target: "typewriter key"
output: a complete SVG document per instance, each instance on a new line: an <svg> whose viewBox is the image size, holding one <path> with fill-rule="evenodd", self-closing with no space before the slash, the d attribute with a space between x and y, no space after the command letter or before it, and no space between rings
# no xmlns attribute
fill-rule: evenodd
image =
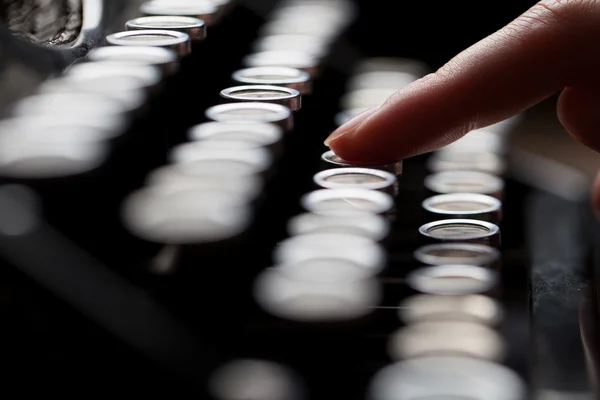
<svg viewBox="0 0 600 400"><path fill-rule="evenodd" d="M418 77L426 75L431 70L428 66L422 62L414 59L402 58L376 57L368 58L358 64L354 72L354 75L358 75L370 72L403 72Z"/></svg>
<svg viewBox="0 0 600 400"><path fill-rule="evenodd" d="M473 130L468 133L456 141L435 151L436 154L448 152L472 152L485 153L502 154L505 152L506 144L504 139L491 132L483 130Z"/></svg>
<svg viewBox="0 0 600 400"><path fill-rule="evenodd" d="M348 168L352 167L363 168L367 168L386 171L395 175L398 176L402 174L402 161L400 161L388 164L376 165L372 165L352 164L348 163L335 154L333 151L329 150L322 154L321 158L323 167L324 169L335 168Z"/></svg>
<svg viewBox="0 0 600 400"><path fill-rule="evenodd" d="M297 51L266 51L251 54L246 56L242 59L242 65L247 68L258 67L287 67L301 70L309 74L313 78L317 76L319 67L319 60L311 55Z"/></svg>
<svg viewBox="0 0 600 400"><path fill-rule="evenodd" d="M313 191L304 195L301 199L301 205L306 210L317 214L333 216L353 216L359 214L386 214L392 212L394 208L394 201L392 196L383 192L357 188L349 188L345 189L324 189Z"/></svg>
<svg viewBox="0 0 600 400"><path fill-rule="evenodd" d="M332 284L344 282L358 281L374 277L378 272L376 269L368 268L361 264L342 257L329 256L327 257L316 257L304 259L300 261L286 263L274 266L283 274L292 279L304 282L313 282L319 284L323 284L327 283Z"/></svg>
<svg viewBox="0 0 600 400"><path fill-rule="evenodd" d="M235 71L232 76L232 80L237 83L245 85L273 85L287 87L299 91L301 95L309 94L312 90L312 82L309 74L298 69L286 67L257 67L242 69Z"/></svg>
<svg viewBox="0 0 600 400"><path fill-rule="evenodd" d="M141 13L147 16L182 16L191 17L202 20L209 27L214 25L219 22L221 15L218 5L211 1L199 0L151 0L145 2L140 5L139 9Z"/></svg>
<svg viewBox="0 0 600 400"><path fill-rule="evenodd" d="M273 316L293 321L308 323L339 322L358 319L370 314L381 299L381 288L378 282L373 279L327 283L319 283L294 279L286 275L282 269L276 268L270 268L265 270L255 279L253 292L255 301L262 309Z"/></svg>
<svg viewBox="0 0 600 400"><path fill-rule="evenodd" d="M430 156L427 162L427 169L432 172L453 171L457 170L470 171L476 171L496 175L502 175L506 168L506 164L498 155L491 153L472 152L462 151L448 151L444 152L437 152Z"/></svg>
<svg viewBox="0 0 600 400"><path fill-rule="evenodd" d="M452 218L475 219L491 222L497 225L502 219L502 204L497 198L485 195L472 193L453 193L449 194L439 195L425 199L422 204L423 209L435 219L446 218Z"/></svg>
<svg viewBox="0 0 600 400"><path fill-rule="evenodd" d="M209 108L205 111L206 118L212 121L220 122L244 124L257 123L273 123L279 126L286 132L290 132L293 128L293 115L290 109L284 106L277 104L254 102L249 102L245 103L229 103L217 105Z"/></svg>
<svg viewBox="0 0 600 400"><path fill-rule="evenodd" d="M397 192L396 176L386 171L366 168L335 168L318 172L313 178L316 185L326 189L353 188L351 187L382 191L393 195Z"/></svg>
<svg viewBox="0 0 600 400"><path fill-rule="evenodd" d="M221 98L227 102L263 102L283 105L293 111L298 111L301 107L301 96L299 91L285 87L269 85L246 85L244 86L237 86L224 89L220 92Z"/></svg>
<svg viewBox="0 0 600 400"><path fill-rule="evenodd" d="M370 108L379 106L398 90L396 88L389 88L365 89L361 89L346 93L340 100L341 107L344 109L351 109Z"/></svg>
<svg viewBox="0 0 600 400"><path fill-rule="evenodd" d="M384 71L373 71L356 75L350 78L347 87L349 92L358 91L366 89L386 89L393 88L397 90L407 86L418 79L419 77L406 72Z"/></svg>
<svg viewBox="0 0 600 400"><path fill-rule="evenodd" d="M493 326L498 324L503 319L504 313L501 305L495 300L490 297L482 295L458 295L454 296L421 294L409 297L400 304L399 311L399 318L407 324L423 322L444 321L458 321L478 323Z"/></svg>
<svg viewBox="0 0 600 400"><path fill-rule="evenodd" d="M409 286L418 291L424 293L442 295L461 295L485 293L495 288L499 281L499 277L496 271L473 265L441 265L424 267L412 271L407 275L406 280Z"/></svg>
<svg viewBox="0 0 600 400"><path fill-rule="evenodd" d="M221 366L212 373L208 381L208 390L211 397L215 400L305 400L303 384L297 375L287 367L270 361L253 359L238 359Z"/></svg>
<svg viewBox="0 0 600 400"><path fill-rule="evenodd" d="M167 165L156 169L150 172L146 178L146 184L150 186L157 186L164 190L178 190L181 188L196 188L211 191L225 191L237 196L251 200L258 198L262 191L264 184L263 179L257 175L252 173L238 174L227 169L227 163L220 166L224 168L216 175L201 169L203 163L199 162L198 168L195 163L185 164L177 164Z"/></svg>
<svg viewBox="0 0 600 400"><path fill-rule="evenodd" d="M344 124L349 121L356 116L363 112L368 110L370 108L355 108L357 109L343 110L337 113L334 117L334 121L336 125L338 127Z"/></svg>
<svg viewBox="0 0 600 400"><path fill-rule="evenodd" d="M243 125L233 123L213 122L208 122L193 126L188 132L188 139L194 141L208 141L229 143L234 142L245 142L256 146L268 148L276 153L281 151L283 136L283 132L281 128L276 125L272 124L251 123Z"/></svg>
<svg viewBox="0 0 600 400"><path fill-rule="evenodd" d="M167 48L173 50L178 56L183 57L191 54L191 42L189 36L182 32L166 30L134 30L115 33L107 36L106 39L107 44L114 46L146 46Z"/></svg>
<svg viewBox="0 0 600 400"><path fill-rule="evenodd" d="M488 222L471 219L448 219L436 221L422 225L419 229L421 236L427 239L440 242L448 241L477 243L495 247L500 245L500 230L498 226Z"/></svg>
<svg viewBox="0 0 600 400"><path fill-rule="evenodd" d="M365 236L375 241L382 241L387 237L390 231L390 226L389 221L379 215L369 214L350 216L334 216L322 215L311 213L304 213L293 217L288 221L287 228L288 233L293 236L314 233L341 233Z"/></svg>
<svg viewBox="0 0 600 400"><path fill-rule="evenodd" d="M331 24L326 21L321 21L313 15L311 16L302 16L288 17L281 19L272 20L262 25L259 31L259 36L263 37L275 35L305 35L314 36L327 41L331 41L340 33L340 26L336 24Z"/></svg>
<svg viewBox="0 0 600 400"><path fill-rule="evenodd" d="M143 65L150 65L158 68L166 75L172 75L179 71L178 57L175 52L166 48L143 46L129 46L125 47L117 46L105 46L93 49L87 54L87 59L92 62L113 62L122 64Z"/></svg>
<svg viewBox="0 0 600 400"><path fill-rule="evenodd" d="M193 163L200 169L200 162L206 165L207 171L215 171L226 165L234 166L239 170L245 173L260 174L266 173L272 165L272 158L268 151L264 149L258 148L234 151L216 150L212 150L205 148L200 140L196 142L189 142L173 147L169 153L168 157L171 162L183 164ZM212 163L213 167L207 166Z"/></svg>
<svg viewBox="0 0 600 400"><path fill-rule="evenodd" d="M435 173L430 175L425 178L424 184L427 189L434 193L440 194L457 193L472 193L485 194L502 199L504 187L504 183L502 179L493 175L480 172L470 171L445 171Z"/></svg>
<svg viewBox="0 0 600 400"><path fill-rule="evenodd" d="M123 222L127 229L136 236L150 242L175 245L213 243L228 239L238 235L247 229L252 220L252 212L247 203L247 199L234 196L227 192L218 190L208 191L201 188L184 188L177 190L156 186L140 189L130 195L123 204Z"/></svg>
<svg viewBox="0 0 600 400"><path fill-rule="evenodd" d="M51 140L29 140L25 138L18 139L12 135L0 135L0 175L11 178L24 179L45 179L69 177L86 173L101 167L108 158L109 152L108 144L101 142L82 141L72 142L58 142Z"/></svg>
<svg viewBox="0 0 600 400"><path fill-rule="evenodd" d="M333 258L347 260L360 265L364 268L372 270L375 275L385 267L386 259L386 254L382 246L373 240L365 237L356 235L339 233L309 233L288 238L277 244L273 252L273 259L275 264L292 264L316 258Z"/></svg>
<svg viewBox="0 0 600 400"><path fill-rule="evenodd" d="M467 243L438 243L420 247L414 252L414 257L419 261L425 264L436 265L451 264L488 266L495 266L500 260L500 252L495 248L483 245Z"/></svg>
<svg viewBox="0 0 600 400"><path fill-rule="evenodd" d="M162 30L162 29L182 32L187 34L192 42L201 42L206 38L207 32L206 25L204 21L197 18L174 15L157 15L153 16L149 16L132 19L126 22L125 26L127 30Z"/></svg>
<svg viewBox="0 0 600 400"><path fill-rule="evenodd" d="M441 356L428 356L394 363L378 371L370 383L368 399L373 400L482 400L524 400L528 397L525 384L519 375L503 365L486 360L467 357Z"/></svg>
<svg viewBox="0 0 600 400"><path fill-rule="evenodd" d="M407 325L400 329L391 336L388 345L388 353L392 359L398 360L429 356L460 356L473 357L493 361L502 361L506 352L506 346L502 337L488 326L470 322L448 321L430 321Z"/></svg>
<svg viewBox="0 0 600 400"><path fill-rule="evenodd" d="M328 50L328 42L316 36L308 35L271 35L269 36L260 37L254 44L253 48L255 52L276 51L288 51L292 49L308 54L316 58L321 58L325 56Z"/></svg>

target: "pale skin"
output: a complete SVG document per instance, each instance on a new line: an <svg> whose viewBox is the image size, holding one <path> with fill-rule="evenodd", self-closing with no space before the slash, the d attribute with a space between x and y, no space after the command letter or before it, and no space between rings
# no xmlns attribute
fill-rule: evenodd
<svg viewBox="0 0 600 400"><path fill-rule="evenodd" d="M340 127L328 137L325 143L339 156L352 163L381 163L403 159L434 150L456 140L472 129L483 127L500 121L526 110L555 93L560 92L557 108L559 120L569 134L590 148L600 152L600 28L600 1L586 0L548 0L539 2L505 27L460 53L435 72L426 76L394 94L380 107L366 111ZM598 175L593 193L593 203L600 211L600 175Z"/></svg>

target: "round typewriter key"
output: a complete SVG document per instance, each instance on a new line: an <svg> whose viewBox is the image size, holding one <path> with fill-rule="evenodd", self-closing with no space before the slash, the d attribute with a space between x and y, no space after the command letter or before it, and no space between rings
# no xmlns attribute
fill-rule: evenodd
<svg viewBox="0 0 600 400"><path fill-rule="evenodd" d="M472 193L485 194L499 198L503 197L504 183L502 179L496 176L480 172L470 171L445 171L432 174L426 177L424 183L425 187L432 192L440 194L455 193Z"/></svg>
<svg viewBox="0 0 600 400"><path fill-rule="evenodd" d="M257 52L272 51L288 51L291 49L305 53L318 58L325 56L328 50L328 45L326 41L315 36L309 35L273 35L261 37L254 43L253 49Z"/></svg>
<svg viewBox="0 0 600 400"><path fill-rule="evenodd" d="M436 266L423 267L412 271L408 274L406 279L409 286L418 291L423 293L443 295L455 295L478 294L487 292L495 288L499 281L499 275L493 270L487 269L482 267L470 265L440 265Z"/></svg>
<svg viewBox="0 0 600 400"><path fill-rule="evenodd" d="M505 357L506 346L501 336L488 326L470 322L448 321L430 321L407 325L391 335L388 346L388 353L392 359L398 360L429 356L462 356L478 358L493 361L500 361Z"/></svg>
<svg viewBox="0 0 600 400"><path fill-rule="evenodd" d="M498 324L503 318L504 312L500 304L495 300L487 296L481 295L458 295L454 296L421 294L412 296L408 298L400 304L399 311L399 318L407 324L431 321L458 321L478 323L493 326Z"/></svg>
<svg viewBox="0 0 600 400"><path fill-rule="evenodd" d="M156 67L149 65L129 65L118 62L95 62L91 63L81 63L73 65L66 70L65 79L80 80L85 81L85 85L94 85L93 79L109 77L117 81L116 87L120 86L125 90L144 88L149 88L158 85L161 81L161 75L159 71ZM106 83L104 80L100 83Z"/></svg>
<svg viewBox="0 0 600 400"><path fill-rule="evenodd" d="M308 323L329 322L339 322L361 318L371 313L380 300L381 294L381 288L377 281L369 279L365 280L328 283L318 283L311 281L303 281L291 278L281 269L275 268L269 268L262 272L254 282L254 297L259 306L268 313L277 317L289 320Z"/></svg>
<svg viewBox="0 0 600 400"><path fill-rule="evenodd" d="M434 265L455 264L466 265L493 266L500 262L500 252L495 248L483 245L467 243L439 243L420 247L414 252L414 256L417 260L426 264Z"/></svg>
<svg viewBox="0 0 600 400"><path fill-rule="evenodd" d="M407 73L414 76L420 77L425 75L430 72L430 68L422 62L414 59L400 58L375 57L373 58L368 58L358 64L357 68L355 70L354 74L357 75L370 72L400 72Z"/></svg>
<svg viewBox="0 0 600 400"><path fill-rule="evenodd" d="M452 218L475 219L487 221L497 224L502 220L502 204L497 198L486 195L471 193L453 193L430 197L423 201L422 206L434 219L447 218Z"/></svg>
<svg viewBox="0 0 600 400"><path fill-rule="evenodd" d="M424 237L436 241L442 241L470 242L494 246L500 246L500 230L497 225L484 221L469 219L447 219L432 222L422 225L419 229L419 233Z"/></svg>
<svg viewBox="0 0 600 400"><path fill-rule="evenodd" d="M220 96L226 101L231 102L264 102L278 104L285 106L293 111L298 111L301 107L301 96L299 91L285 87L269 85L246 85L244 86L237 86L224 89L220 92Z"/></svg>
<svg viewBox="0 0 600 400"><path fill-rule="evenodd" d="M343 257L330 256L326 257L316 257L304 259L299 261L276 265L275 267L283 274L292 279L304 282L313 282L319 284L327 283L332 284L344 282L358 281L371 278L379 272L375 269L371 268L367 268L363 265Z"/></svg>
<svg viewBox="0 0 600 400"><path fill-rule="evenodd" d="M328 189L349 188L353 187L374 190L379 190L394 195L397 189L396 182L396 176L386 171L366 168L335 168L322 171L314 175L313 180L318 186Z"/></svg>
<svg viewBox="0 0 600 400"><path fill-rule="evenodd" d="M204 40L207 34L206 25L204 21L197 18L173 15L156 15L137 18L127 21L125 26L127 30L163 30L161 29L172 30L182 32L187 34L192 42L200 42Z"/></svg>
<svg viewBox="0 0 600 400"><path fill-rule="evenodd" d="M314 191L304 195L301 199L301 205L306 210L318 214L334 216L345 216L361 214L384 214L392 212L394 207L394 201L392 196L383 192L357 188L350 188L346 189L323 189Z"/></svg>
<svg viewBox="0 0 600 400"><path fill-rule="evenodd" d="M245 142L256 146L268 148L277 153L281 150L283 137L283 132L281 128L273 124L250 123L245 125L217 122L208 122L193 126L188 132L188 138L193 141L209 141L229 143L234 142Z"/></svg>
<svg viewBox="0 0 600 400"><path fill-rule="evenodd" d="M266 51L250 54L243 58L242 61L243 66L248 68L255 67L287 67L301 70L309 74L313 78L317 75L319 66L319 60L311 55L296 51Z"/></svg>
<svg viewBox="0 0 600 400"><path fill-rule="evenodd" d="M506 144L504 139L491 132L483 130L473 130L468 133L456 141L435 151L436 154L448 152L471 152L484 153L503 154L506 149Z"/></svg>
<svg viewBox="0 0 600 400"><path fill-rule="evenodd" d="M174 164L161 167L150 172L146 178L146 184L150 186L157 186L164 190L186 188L199 188L210 191L222 191L229 192L237 196L251 200L258 198L262 191L264 183L262 179L255 174L250 173L239 175L232 173L227 173L227 164L225 164L225 169L220 170L221 175L214 175L201 170L192 163L190 164Z"/></svg>
<svg viewBox="0 0 600 400"><path fill-rule="evenodd" d="M334 117L334 121L336 125L338 127L344 124L349 121L356 116L363 112L368 110L370 108L355 108L357 109L343 110L337 113Z"/></svg>
<svg viewBox="0 0 600 400"><path fill-rule="evenodd" d="M387 237L390 231L390 223L384 218L375 214L369 214L350 216L334 216L322 215L311 213L304 213L293 217L288 221L287 230L289 234L293 236L314 233L343 233L364 236L376 241L382 241Z"/></svg>
<svg viewBox="0 0 600 400"><path fill-rule="evenodd" d="M364 89L348 92L341 98L340 102L342 109L351 109L370 108L379 106L398 90L394 88L379 88L377 89Z"/></svg>
<svg viewBox="0 0 600 400"><path fill-rule="evenodd" d="M98 168L108 159L109 147L103 142L65 142L58 143L50 140L36 140L18 139L11 135L0 135L0 176L22 179L46 179L66 177L83 174Z"/></svg>
<svg viewBox="0 0 600 400"><path fill-rule="evenodd" d="M248 227L252 219L252 214L245 199L236 197L225 191L207 191L200 188L187 188L179 190L166 189L162 187L154 186L150 188L143 188L131 194L125 201L123 205L123 220L127 229L136 236L154 243L170 244L211 243L231 238L240 234Z"/></svg>
<svg viewBox="0 0 600 400"><path fill-rule="evenodd" d="M372 239L357 235L338 233L309 233L288 238L276 245L273 254L273 259L276 264L292 264L315 258L334 258L347 260L360 265L367 269L372 270L375 274L382 270L385 266L386 260L386 254L382 247Z"/></svg>
<svg viewBox="0 0 600 400"><path fill-rule="evenodd" d="M218 168L224 163L236 164L240 170L247 171L251 171L255 174L264 174L272 165L272 158L268 151L264 149L258 148L234 151L216 150L211 150L204 147L202 141L184 143L173 148L170 152L168 157L171 162L185 164L202 162L206 164L212 163L216 166L208 169L214 170Z"/></svg>
<svg viewBox="0 0 600 400"><path fill-rule="evenodd" d="M348 163L335 154L333 151L329 150L322 154L321 158L324 168L327 169L336 167L337 168L348 168L352 167L363 168L367 168L381 170L386 171L398 176L402 174L402 161L395 162L395 163L379 165L360 165L352 164Z"/></svg>
<svg viewBox="0 0 600 400"><path fill-rule="evenodd" d="M526 386L520 376L505 366L491 361L467 357L439 356L431 356L398 362L390 365L377 372L372 381L369 388L369 400L503 400L525 400L528 396Z"/></svg>
<svg viewBox="0 0 600 400"><path fill-rule="evenodd" d="M387 89L391 88L400 89L410 84L418 79L419 77L406 72L384 71L372 71L353 76L348 83L348 91L356 91L366 89Z"/></svg>
<svg viewBox="0 0 600 400"><path fill-rule="evenodd" d="M235 71L232 76L232 80L237 83L245 85L271 85L287 87L299 91L301 95L309 94L312 90L312 82L309 74L298 69L286 67L255 67L253 68L246 68Z"/></svg>
<svg viewBox="0 0 600 400"><path fill-rule="evenodd" d="M272 20L262 25L259 31L259 36L263 37L275 35L306 35L315 36L325 40L330 41L338 35L340 28L337 24L328 24L327 21L322 21L314 16L301 16L289 17L282 19Z"/></svg>
<svg viewBox="0 0 600 400"><path fill-rule="evenodd" d="M107 44L115 46L146 46L167 48L173 50L178 56L183 57L191 54L191 43L190 38L186 33L167 30L134 30L115 33L107 36L106 39Z"/></svg>
<svg viewBox="0 0 600 400"><path fill-rule="evenodd" d="M141 4L139 11L147 16L182 16L191 17L202 20L207 26L211 26L217 23L221 18L218 5L211 1L199 0L151 0ZM162 29L171 29L166 27Z"/></svg>
<svg viewBox="0 0 600 400"><path fill-rule="evenodd" d="M300 400L305 399L303 385L297 375L287 367L270 361L251 359L238 359L221 366L212 373L208 381L208 389L211 396L214 400Z"/></svg>
<svg viewBox="0 0 600 400"><path fill-rule="evenodd" d="M164 48L159 47L139 46L129 46L125 47L117 46L106 46L96 48L90 51L87 56L88 60L94 62L111 62L123 64L140 65L149 65L157 67L166 75L172 75L179 70L178 57L174 51Z"/></svg>
<svg viewBox="0 0 600 400"><path fill-rule="evenodd" d="M255 123L273 123L281 127L286 132L293 130L293 115L290 109L284 106L277 104L254 102L248 102L246 103L229 103L217 105L209 108L204 112L208 119L216 122L220 122L244 124Z"/></svg>
<svg viewBox="0 0 600 400"><path fill-rule="evenodd" d="M461 151L447 151L445 152L437 152L430 156L427 163L427 168L432 172L452 171L456 170L471 171L476 171L496 175L501 175L505 172L506 166L505 162L497 155L492 153L471 152Z"/></svg>

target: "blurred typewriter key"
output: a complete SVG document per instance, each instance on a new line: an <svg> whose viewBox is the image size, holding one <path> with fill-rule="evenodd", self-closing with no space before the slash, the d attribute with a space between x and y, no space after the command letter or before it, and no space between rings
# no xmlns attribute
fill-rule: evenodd
<svg viewBox="0 0 600 400"><path fill-rule="evenodd" d="M208 390L211 397L215 400L305 400L305 389L302 382L295 372L285 366L271 361L254 359L237 359L220 366L210 376L208 382Z"/></svg>
<svg viewBox="0 0 600 400"><path fill-rule="evenodd" d="M435 154L449 152L468 152L491 153L501 155L506 151L506 143L503 138L489 131L481 130L473 130L468 133L456 141L446 146L436 150Z"/></svg>
<svg viewBox="0 0 600 400"><path fill-rule="evenodd" d="M181 188L196 188L211 191L223 191L231 193L236 196L252 201L258 198L262 191L264 184L263 179L255 174L249 173L238 175L234 173L228 173L226 169L219 170L219 175L212 174L201 170L203 163L201 163L197 166L193 163L188 164L173 164L164 166L151 171L146 178L146 184L150 186L156 186L168 190L172 189L177 191Z"/></svg>
<svg viewBox="0 0 600 400"><path fill-rule="evenodd" d="M425 264L436 265L453 264L486 266L490 267L497 266L500 261L500 253L497 249L485 245L466 243L438 243L424 246L417 248L414 253L414 257L419 261Z"/></svg>
<svg viewBox="0 0 600 400"><path fill-rule="evenodd" d="M472 265L439 265L437 266L428 266L419 268L408 273L406 279L408 285L415 290L424 293L442 295L457 295L480 294L489 292L496 288L499 282L499 274L494 270Z"/></svg>
<svg viewBox="0 0 600 400"><path fill-rule="evenodd" d="M349 188L353 187L372 190L377 190L385 192L391 195L397 194L397 183L396 176L386 171L366 168L334 168L321 171L314 175L313 180L319 187L327 189L332 189Z"/></svg>
<svg viewBox="0 0 600 400"><path fill-rule="evenodd" d="M242 124L259 123L272 123L278 125L286 132L290 132L293 128L293 115L291 110L284 106L277 104L254 102L245 102L241 103L229 103L217 105L209 108L205 111L206 118L212 121L221 122Z"/></svg>
<svg viewBox="0 0 600 400"><path fill-rule="evenodd" d="M249 54L242 59L242 65L247 68L260 67L286 67L298 69L307 73L313 78L317 76L320 64L319 59L308 54L297 51L287 50L289 51L268 51Z"/></svg>
<svg viewBox="0 0 600 400"><path fill-rule="evenodd" d="M298 69L286 67L256 67L254 68L246 68L235 71L232 76L232 80L237 83L245 85L271 85L287 87L298 91L303 95L311 93L312 89L312 82L309 74Z"/></svg>
<svg viewBox="0 0 600 400"><path fill-rule="evenodd" d="M366 89L388 89L393 88L398 90L407 86L418 79L419 77L406 72L384 71L374 71L370 72L367 72L351 77L347 85L348 90L349 92L358 91Z"/></svg>
<svg viewBox="0 0 600 400"><path fill-rule="evenodd" d="M194 163L200 168L200 162L205 163L208 171L214 171L227 165L229 165L247 173L258 174L266 174L272 166L273 159L267 150L260 148L233 151L217 150L210 150L204 146L202 141L184 143L171 149L168 156L169 160L174 163ZM208 164L214 164L210 168Z"/></svg>
<svg viewBox="0 0 600 400"><path fill-rule="evenodd" d="M329 256L327 257L315 257L303 259L303 260L276 265L274 267L288 278L304 282L311 282L319 284L333 284L347 282L358 281L371 278L377 275L377 269L367 268L363 265L343 257Z"/></svg>
<svg viewBox="0 0 600 400"><path fill-rule="evenodd" d="M368 394L368 400L460 400L526 400L528 395L525 383L519 375L505 366L491 361L467 357L445 356L429 356L398 362L390 365L377 372L369 385Z"/></svg>
<svg viewBox="0 0 600 400"><path fill-rule="evenodd" d="M377 107L387 100L387 99L398 90L396 88L371 88L352 91L344 94L340 100L340 104L343 109L356 109Z"/></svg>
<svg viewBox="0 0 600 400"><path fill-rule="evenodd" d="M420 78L430 72L430 68L424 63L415 59L401 58L377 57L368 58L359 63L355 69L354 75L358 75L370 72L403 72Z"/></svg>
<svg viewBox="0 0 600 400"><path fill-rule="evenodd" d="M455 170L474 171L482 172L494 175L502 175L506 169L506 164L497 154L490 153L459 151L447 151L445 152L436 152L429 157L427 163L428 170L432 172L453 171Z"/></svg>
<svg viewBox="0 0 600 400"><path fill-rule="evenodd" d="M422 225L419 229L422 238L436 242L466 242L482 244L494 247L499 246L501 241L500 236L500 230L498 226L489 222L471 219L447 219L432 222Z"/></svg>
<svg viewBox="0 0 600 400"><path fill-rule="evenodd" d="M305 53L317 58L321 58L326 55L329 47L327 41L312 35L272 35L270 36L260 37L254 44L253 48L255 52L276 51L288 51L291 49Z"/></svg>
<svg viewBox="0 0 600 400"><path fill-rule="evenodd" d="M343 233L309 233L301 235L290 237L277 244L273 252L273 260L275 264L293 264L316 258L320 259L331 258L347 260L362 266L363 268L371 270L373 275L378 274L386 265L386 253L380 244L369 238L362 236Z"/></svg>
<svg viewBox="0 0 600 400"><path fill-rule="evenodd" d="M480 172L472 171L445 171L431 174L425 178L424 185L430 192L438 194L459 193L471 193L486 194L501 199L503 196L504 186L504 181L500 178L496 176Z"/></svg>
<svg viewBox="0 0 600 400"><path fill-rule="evenodd" d="M309 16L297 16L299 15L282 19L272 20L262 25L259 31L259 36L263 37L275 35L308 35L317 37L331 42L340 32L340 26L333 24L328 24L327 21L322 21L315 17L315 15Z"/></svg>
<svg viewBox="0 0 600 400"><path fill-rule="evenodd" d="M310 323L339 322L358 319L370 314L381 299L381 287L375 279L329 283L317 283L313 281L303 281L289 277L282 269L270 268L263 271L256 279L254 283L254 299L263 310L276 317L298 322Z"/></svg>
<svg viewBox="0 0 600 400"><path fill-rule="evenodd" d="M128 196L125 200L122 207L123 222L128 230L137 237L150 242L175 245L213 243L233 238L244 232L250 225L253 215L245 199L236 197L227 192L216 190L210 192L201 188L183 188L179 190L175 190L163 187L154 186L140 189Z"/></svg>
<svg viewBox="0 0 600 400"><path fill-rule="evenodd" d="M233 123L215 122L208 122L196 125L189 129L188 134L188 139L194 141L210 141L227 143L236 142L244 142L253 145L270 149L276 154L280 154L283 149L283 130L277 125L265 123L250 123L242 125Z"/></svg>
<svg viewBox="0 0 600 400"><path fill-rule="evenodd" d="M429 220L436 220L448 218L476 219L491 222L498 225L502 219L502 203L497 198L486 195L471 193L451 193L430 197L423 201L422 206L429 216Z"/></svg>
<svg viewBox="0 0 600 400"><path fill-rule="evenodd" d="M501 305L495 300L490 297L476 294L470 295L457 295L453 296L424 294L412 295L401 303L399 309L399 318L407 324L411 324L423 322L458 321L478 323L490 326L494 326L500 323L504 316L504 311Z"/></svg>
<svg viewBox="0 0 600 400"><path fill-rule="evenodd" d="M313 191L304 195L301 199L301 205L306 210L317 214L333 216L353 216L359 214L388 214L394 212L394 201L392 196L383 192L357 188L349 188L347 189L324 189Z"/></svg>
<svg viewBox="0 0 600 400"><path fill-rule="evenodd" d="M503 361L507 349L504 341L500 335L488 326L470 322L450 321L428 321L408 325L401 328L391 335L388 345L388 353L392 359L398 360L429 356L462 356L471 357L493 361Z"/></svg>
<svg viewBox="0 0 600 400"><path fill-rule="evenodd" d="M386 171L395 175L398 176L402 174L402 161L395 162L395 163L379 165L363 165L351 164L346 162L334 153L333 151L329 150L322 154L321 158L322 164L323 169L338 168L348 168L352 167L373 169Z"/></svg>
<svg viewBox="0 0 600 400"><path fill-rule="evenodd" d="M299 91L281 86L265 85L245 85L243 86L237 86L224 89L220 92L221 98L227 102L265 102L283 105L293 111L298 111L301 107L301 95Z"/></svg>
<svg viewBox="0 0 600 400"><path fill-rule="evenodd" d="M148 16L132 19L126 22L125 26L127 30L171 30L186 33L192 42L201 42L206 38L207 34L206 24L203 20L191 17L174 15L158 15L154 16Z"/></svg>
<svg viewBox="0 0 600 400"><path fill-rule="evenodd" d="M184 16L196 18L202 20L209 27L218 23L221 18L222 13L217 4L207 0L151 0L143 3L139 6L139 11L146 16Z"/></svg>
<svg viewBox="0 0 600 400"><path fill-rule="evenodd" d="M147 46L165 48L173 50L179 57L185 57L191 53L191 44L190 37L186 34L182 32L166 30L134 30L115 33L107 36L106 39L107 44L114 46Z"/></svg>
<svg viewBox="0 0 600 400"><path fill-rule="evenodd" d="M105 46L92 49L87 56L87 60L94 62L112 62L124 64L141 65L150 65L158 68L167 76L173 75L179 71L178 55L172 50L166 48L145 46L129 46L125 47L117 46Z"/></svg>
<svg viewBox="0 0 600 400"><path fill-rule="evenodd" d="M338 127L344 124L356 116L363 112L368 110L368 108L354 108L356 109L343 110L337 113L334 117L334 121L336 125Z"/></svg>
<svg viewBox="0 0 600 400"><path fill-rule="evenodd" d="M288 220L287 229L288 233L293 236L314 233L344 233L364 236L375 241L381 241L388 237L390 230L390 225L389 221L379 215L373 214L369 214L350 216L334 216L322 215L311 213L304 213L295 216Z"/></svg>

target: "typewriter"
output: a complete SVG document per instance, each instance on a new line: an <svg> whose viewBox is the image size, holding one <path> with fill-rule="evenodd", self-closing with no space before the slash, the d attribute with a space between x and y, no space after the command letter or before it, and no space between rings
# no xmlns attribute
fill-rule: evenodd
<svg viewBox="0 0 600 400"><path fill-rule="evenodd" d="M380 2L341 0L283 0L279 1L189 0L110 1L106 0L6 0L0 4L0 261L0 333L6 398L46 395L66 397L133 396L151 398L236 400L460 400L596 399L597 338L596 272L600 236L587 199L591 173L599 168L593 155L567 141L551 120L552 104L475 131L438 151L387 165L351 165L329 150L322 142L339 125L431 71L467 42L438 47L420 36L441 23L437 37L450 27L458 6L440 6L435 13L418 4L402 2L403 15L390 14ZM522 3L494 23L472 20L472 31L483 36L525 10Z"/></svg>

